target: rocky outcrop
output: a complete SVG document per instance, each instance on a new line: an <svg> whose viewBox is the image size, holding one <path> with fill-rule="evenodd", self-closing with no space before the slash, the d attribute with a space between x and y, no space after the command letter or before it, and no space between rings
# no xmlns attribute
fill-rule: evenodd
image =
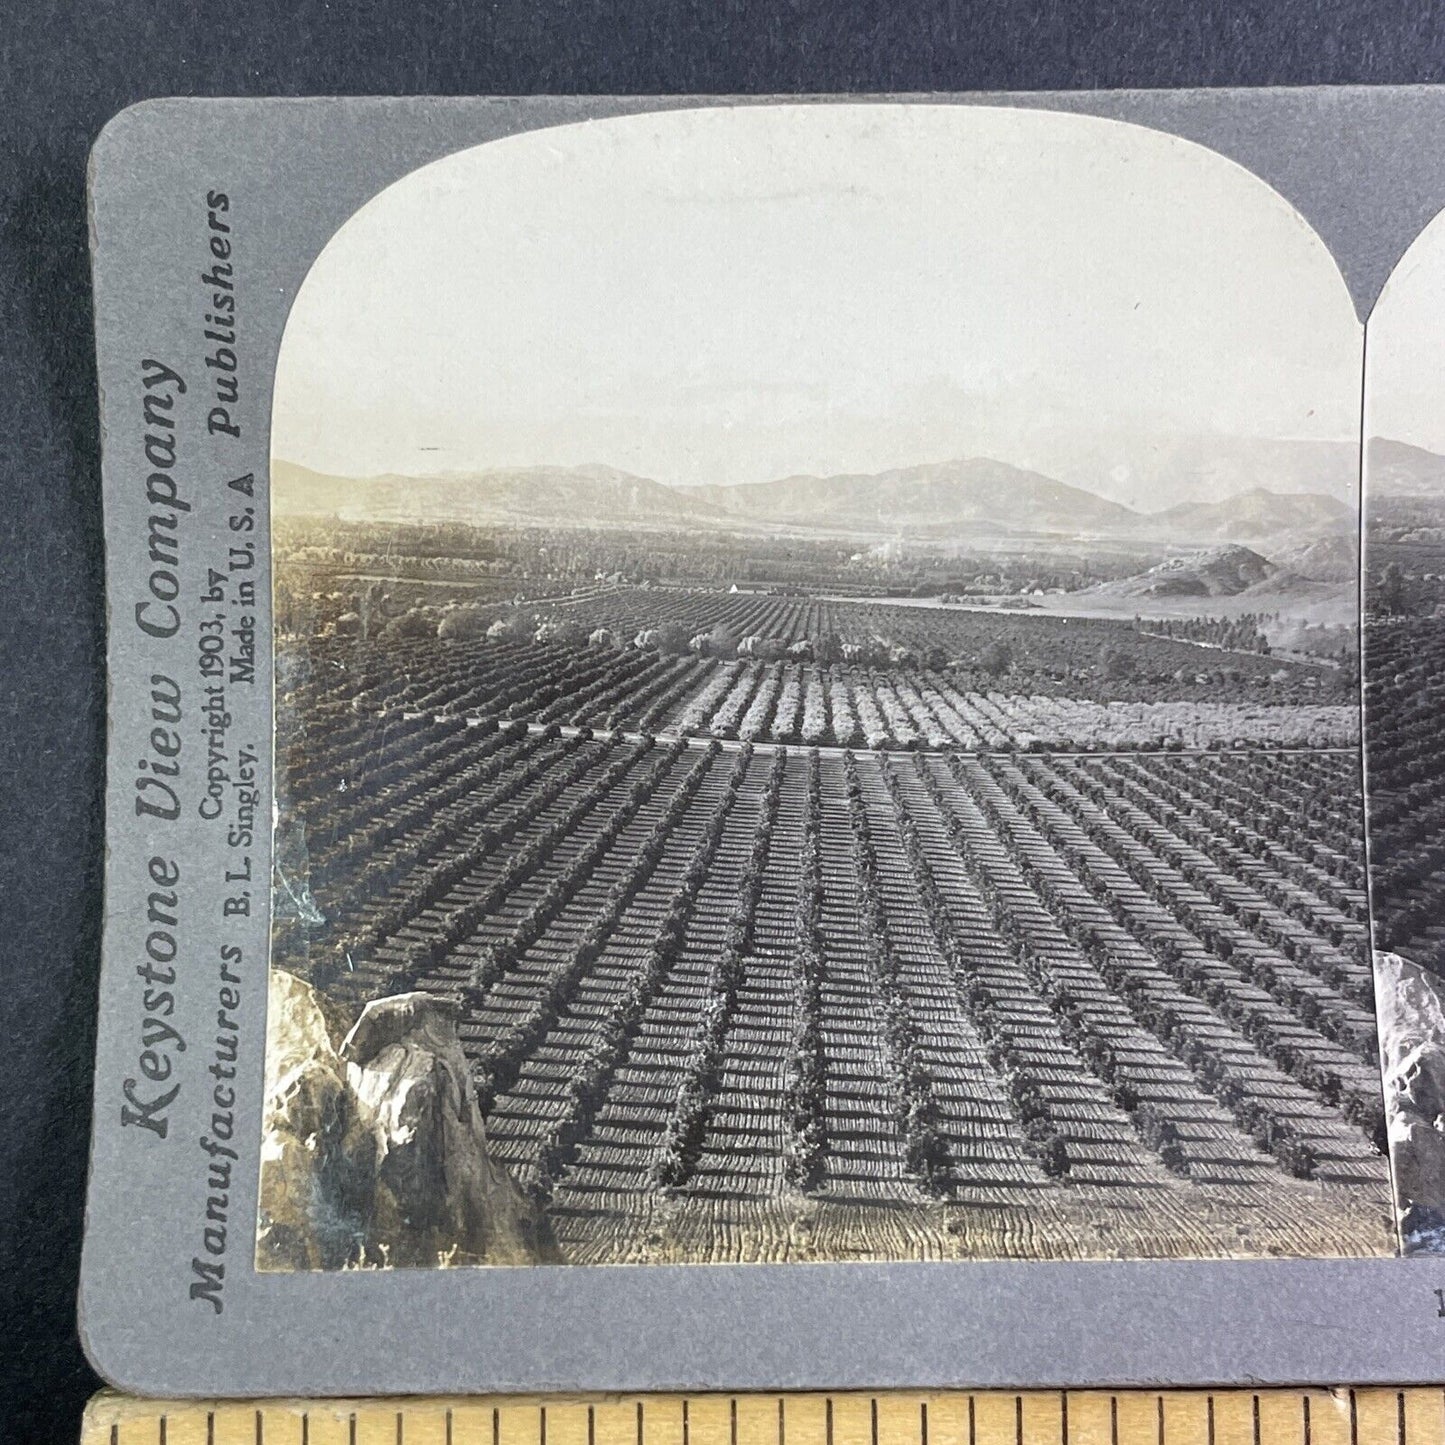
<svg viewBox="0 0 1445 1445"><path fill-rule="evenodd" d="M323 999L302 980L273 969L270 984L257 1262L260 1269L324 1269L354 1266L419 1266L561 1262L545 1218L491 1153L457 1030L458 1005L420 992L370 1002L344 1038Z"/></svg>
<svg viewBox="0 0 1445 1445"><path fill-rule="evenodd" d="M338 1268L357 1259L363 1239L375 1145L335 1049L334 1023L329 1023L320 998L304 982L278 969L270 974L257 1255L259 1268L292 1269Z"/></svg>
<svg viewBox="0 0 1445 1445"><path fill-rule="evenodd" d="M1445 981L1394 953L1375 955L1375 979L1388 1137L1403 1249L1408 1253L1445 1253Z"/></svg>

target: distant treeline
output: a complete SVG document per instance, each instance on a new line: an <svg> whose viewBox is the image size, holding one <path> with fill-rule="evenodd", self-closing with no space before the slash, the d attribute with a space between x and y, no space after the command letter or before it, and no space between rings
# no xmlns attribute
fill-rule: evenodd
<svg viewBox="0 0 1445 1445"><path fill-rule="evenodd" d="M780 592L829 590L876 595L963 596L1072 590L1133 575L1154 560L1131 550L1094 552L1065 544L1003 552L941 542L890 541L874 545L860 539L824 539L711 531L619 530L578 528L382 523L312 517L277 519L276 548L296 564L324 570L404 577L514 580L520 583L547 582L563 590L601 580L623 585L695 585Z"/></svg>
<svg viewBox="0 0 1445 1445"><path fill-rule="evenodd" d="M1263 629L1266 615L1249 613L1234 618L1196 617L1176 619L1145 619L1136 616L1135 625L1141 631L1174 639L1199 643L1231 650L1252 652L1269 655L1271 647Z"/></svg>

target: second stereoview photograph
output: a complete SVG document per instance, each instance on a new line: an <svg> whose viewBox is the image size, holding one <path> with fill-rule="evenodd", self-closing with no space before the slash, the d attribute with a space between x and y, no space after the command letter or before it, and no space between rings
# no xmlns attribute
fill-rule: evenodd
<svg viewBox="0 0 1445 1445"><path fill-rule="evenodd" d="M276 366L271 450L277 821L258 1266L266 1270L561 1264L1357 1256L1395 1253L1366 894L1358 626L1362 326L1334 258L1298 212L1264 181L1204 146L1131 124L1024 108L885 104L726 106L571 124L473 147L416 170L366 203L326 245L299 291Z"/></svg>

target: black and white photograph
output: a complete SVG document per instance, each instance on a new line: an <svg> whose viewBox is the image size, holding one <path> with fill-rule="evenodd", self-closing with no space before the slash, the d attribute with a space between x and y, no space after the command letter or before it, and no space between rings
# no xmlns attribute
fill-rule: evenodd
<svg viewBox="0 0 1445 1445"><path fill-rule="evenodd" d="M816 105L686 110L558 127L449 155L383 190L335 234L300 287L277 359L271 439L277 834L257 1267L266 1270L549 1264L1363 1256L1395 1252L1365 883L1358 619L1362 327L1333 257L1299 213L1265 182L1201 145L1120 121L1005 107ZM1401 562L1371 586L1415 594L1430 544L1411 513ZM1428 667L1392 594L1379 640Z"/></svg>
<svg viewBox="0 0 1445 1445"><path fill-rule="evenodd" d="M1441 738L1442 664L1445 660L1445 388L1440 363L1445 311L1445 224L1437 217L1398 262L1369 319L1365 394L1364 549L1364 657L1368 817L1382 1064L1402 1248L1408 1254L1445 1254L1445 739Z"/></svg>

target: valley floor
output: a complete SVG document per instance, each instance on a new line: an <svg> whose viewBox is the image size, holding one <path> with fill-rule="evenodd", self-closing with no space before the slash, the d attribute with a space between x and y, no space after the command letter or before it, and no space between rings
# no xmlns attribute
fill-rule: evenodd
<svg viewBox="0 0 1445 1445"><path fill-rule="evenodd" d="M1393 1249L1373 990L1356 708L1327 670L1241 654L1220 674L1195 672L1207 650L1115 625L921 611L838 605L800 597L616 589L554 626L452 639L440 633L332 639L278 650L278 865L289 881L273 917L273 958L353 1019L369 1001L419 991L450 1000L493 1157L547 1212L572 1262L1291 1257L1385 1255ZM751 657L743 645L828 639L863 651L847 662ZM710 657L685 641L722 624L743 636L736 658ZM1004 643L1007 683L969 661ZM1120 648L1133 660L1119 679L1103 663ZM662 620L684 649L661 649Z"/></svg>
<svg viewBox="0 0 1445 1445"><path fill-rule="evenodd" d="M1023 597L1007 594L944 604L938 597L860 598L837 593L825 599L833 603L975 612L998 615L1107 619L1184 619L1207 615L1222 618L1279 613L1295 624L1352 628L1359 624L1359 593L1355 582L1296 581L1293 590L1250 589L1240 593L1210 596L1129 594L1097 587L1076 591Z"/></svg>

